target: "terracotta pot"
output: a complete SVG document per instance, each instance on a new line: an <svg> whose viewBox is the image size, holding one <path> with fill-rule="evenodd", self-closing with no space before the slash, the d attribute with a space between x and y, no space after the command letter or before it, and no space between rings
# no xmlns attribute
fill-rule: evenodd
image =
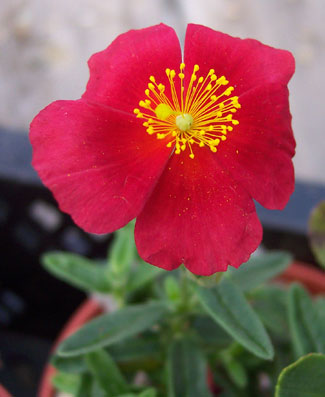
<svg viewBox="0 0 325 397"><path fill-rule="evenodd" d="M309 266L303 263L295 262L287 268L285 272L278 277L277 279L286 283L290 283L296 281L302 284L313 294L325 293L325 272ZM91 300L87 300L80 306L62 331L54 345L54 349L56 345L73 333L85 323L98 315L103 313L103 310L97 301ZM48 364L44 371L39 391L39 397L55 397L55 391L51 383L51 379L55 372L55 368Z"/></svg>
<svg viewBox="0 0 325 397"><path fill-rule="evenodd" d="M12 397L10 393L0 384L0 397Z"/></svg>
<svg viewBox="0 0 325 397"><path fill-rule="evenodd" d="M319 269L312 267L300 262L296 262L289 266L286 271L279 276L278 279L287 283L295 282L299 282L307 288L311 294L315 295L325 293L325 272Z"/></svg>
<svg viewBox="0 0 325 397"><path fill-rule="evenodd" d="M89 299L79 306L79 307L69 320L57 339L53 347L52 352L60 342L65 339L79 329L81 326L95 317L103 313L103 310L97 301ZM51 383L51 379L56 371L52 365L48 364L46 367L41 380L38 397L55 397L55 391Z"/></svg>

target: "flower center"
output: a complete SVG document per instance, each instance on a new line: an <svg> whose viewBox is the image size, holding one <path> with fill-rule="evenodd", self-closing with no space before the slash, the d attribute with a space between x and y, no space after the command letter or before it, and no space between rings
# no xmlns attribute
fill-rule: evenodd
<svg viewBox="0 0 325 397"><path fill-rule="evenodd" d="M134 109L135 116L146 120L143 124L148 134L155 135L157 139L168 139L167 147L175 146L175 154L179 154L188 149L190 158L194 159L193 146L203 147L207 146L212 152L217 152L217 146L227 139L227 133L233 130L233 125L238 125L239 121L232 118L233 114L241 107L236 96L230 96L235 87L230 86L226 88L229 83L224 76L218 77L212 68L205 77L196 75L200 66L195 65L185 91L184 83L185 73L184 75L185 63L180 63L179 81L175 81L176 74L175 70L166 69L166 73L170 87L170 95L165 95L166 87L161 83L157 83L154 76L150 76L148 87L145 91L146 99L139 102L139 106L145 110Z"/></svg>
<svg viewBox="0 0 325 397"><path fill-rule="evenodd" d="M189 114L185 113L185 114L178 115L175 120L176 125L180 131L184 131L183 132L191 129L193 122L193 117Z"/></svg>

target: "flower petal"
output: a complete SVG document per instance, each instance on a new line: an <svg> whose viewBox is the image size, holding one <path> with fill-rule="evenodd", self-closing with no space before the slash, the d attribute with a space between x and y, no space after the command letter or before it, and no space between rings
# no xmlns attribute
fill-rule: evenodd
<svg viewBox="0 0 325 397"><path fill-rule="evenodd" d="M165 68L174 68L178 69L182 58L179 41L174 30L163 24L138 30L132 30L117 37L107 49L92 56L89 61L90 77L86 91L82 97L88 100L94 102L102 103L121 110L132 113L134 108L138 106L139 101L145 98L144 91L148 88L149 76L154 75L158 83L166 80Z"/></svg>
<svg viewBox="0 0 325 397"><path fill-rule="evenodd" d="M45 185L51 189L62 211L69 213L77 224L88 232L99 233L107 233L122 227L138 214L150 194L170 155L170 149L166 148L165 143L147 134L139 119L122 112L96 104L90 104L83 100L76 101L58 101L51 104L37 115L31 125L30 139L33 146L33 164Z"/></svg>
<svg viewBox="0 0 325 397"><path fill-rule="evenodd" d="M238 95L245 92L254 87L268 83L281 83L286 85L294 72L294 59L291 53L287 51L273 48L263 44L256 40L235 38L200 25L189 24L187 29L185 41L185 62L187 70L192 70L194 64L200 65L200 74L205 75L211 68L215 69L215 73L219 77L223 75L229 80L229 84L235 87L234 95Z"/></svg>
<svg viewBox="0 0 325 397"><path fill-rule="evenodd" d="M225 271L229 265L237 267L248 259L250 255L259 245L262 235L262 229L256 214L254 203L240 184L236 182L216 163L214 158L215 154L204 148L200 148L195 153L195 157L192 161L184 154L172 156L151 196L137 219L135 231L135 240L140 255L145 261L171 271L182 263L193 273L201 275L210 275L218 271Z"/></svg>
<svg viewBox="0 0 325 397"><path fill-rule="evenodd" d="M228 139L221 143L216 154L215 161L230 172L233 178L241 184L253 198L269 209L283 209L294 189L294 171L291 159L295 152L295 142L291 126L291 118L288 101L288 91L286 87L278 84L273 84L253 89L240 96L239 101L242 106L235 117L240 123L235 126L233 131L228 132Z"/></svg>

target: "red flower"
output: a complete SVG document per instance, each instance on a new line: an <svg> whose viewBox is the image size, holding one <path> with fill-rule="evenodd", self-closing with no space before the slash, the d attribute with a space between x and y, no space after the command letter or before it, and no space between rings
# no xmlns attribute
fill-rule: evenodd
<svg viewBox="0 0 325 397"><path fill-rule="evenodd" d="M269 209L280 209L284 207L294 189L294 173L291 159L294 154L295 144L291 128L287 84L294 71L294 59L289 52L272 48L250 39L240 40L202 26L190 24L187 29L183 61L179 43L174 30L164 25L128 32L120 36L105 50L92 56L89 61L90 77L86 91L79 101L56 101L39 113L32 122L30 136L34 151L33 164L43 181L52 191L59 203L62 211L69 213L77 224L88 232L107 233L118 229L136 217L135 238L139 254L149 263L171 270L183 263L193 273L204 275L226 270L229 265L237 267L248 259L261 241L262 229L256 214L253 198Z"/></svg>

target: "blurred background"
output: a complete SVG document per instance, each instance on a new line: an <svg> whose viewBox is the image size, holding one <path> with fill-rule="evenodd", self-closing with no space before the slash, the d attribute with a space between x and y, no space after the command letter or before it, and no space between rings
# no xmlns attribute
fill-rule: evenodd
<svg viewBox="0 0 325 397"><path fill-rule="evenodd" d="M87 61L90 55L107 47L117 35L131 29L141 28L163 22L174 27L183 43L187 22L199 23L235 36L255 38L269 45L290 50L296 58L296 73L289 85L293 118L293 126L297 143L297 153L294 160L297 180L296 191L285 211L267 211L258 207L265 231L263 243L266 248L284 248L290 250L298 260L314 263L314 259L309 249L307 238L307 223L309 214L314 205L325 197L325 172L323 126L324 107L322 96L325 91L325 30L324 26L325 0L111 0L107 1L89 0L68 1L64 0L1 0L0 5L0 235L1 248L0 285L0 381L20 397L35 396L40 374L52 342L71 313L84 298L84 294L69 287L47 274L42 268L39 261L40 253L50 249L66 249L99 259L105 255L110 236L93 236L80 231L65 214L60 214L50 193L43 187L30 165L31 153L28 138L29 123L36 113L52 101L58 99L78 99L83 92L88 79Z"/></svg>

